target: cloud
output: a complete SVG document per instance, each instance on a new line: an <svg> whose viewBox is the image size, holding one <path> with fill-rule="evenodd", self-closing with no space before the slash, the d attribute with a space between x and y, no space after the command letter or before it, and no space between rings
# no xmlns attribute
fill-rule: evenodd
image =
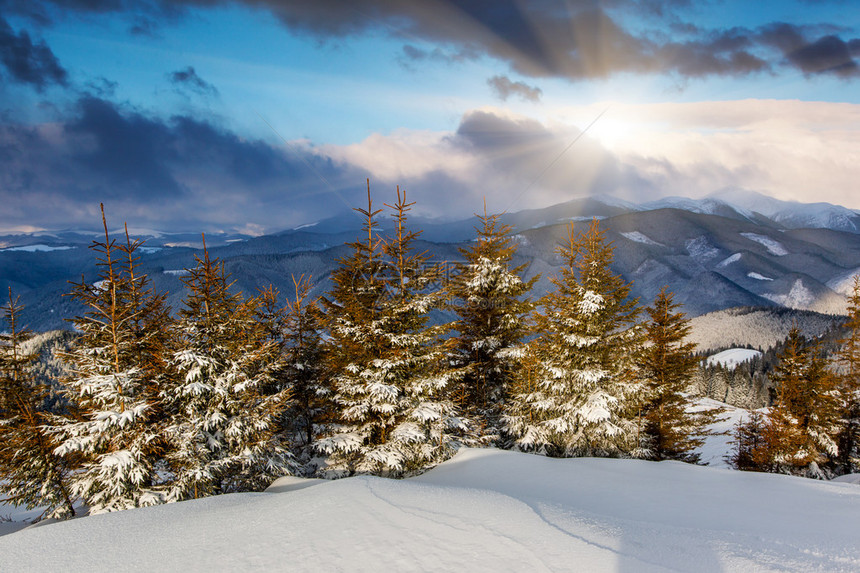
<svg viewBox="0 0 860 573"><path fill-rule="evenodd" d="M856 77L857 38L844 37L848 32L833 23L826 25L791 26L796 41L787 49L784 39L774 38L786 24L775 22L759 28L708 28L696 21L692 0L572 0L562 3L552 0L500 0L492 2L467 2L459 0L351 0L319 0L312 2L280 0L242 0L249 8L266 8L291 30L325 40L380 31L404 42L399 57L405 65L428 60L457 62L485 55L508 63L512 71L527 77L561 77L573 80L604 78L623 73L675 75L681 77L742 76L796 69L807 75L829 74L845 78ZM132 4L116 0L51 0L59 8L83 11L126 11L136 24L167 18L177 18L190 10L230 4L227 0L155 0ZM639 17L637 28L627 25L631 12ZM153 33L149 23L141 28L142 32Z"/></svg>
<svg viewBox="0 0 860 573"><path fill-rule="evenodd" d="M277 148L263 141L245 139L224 128L187 116L175 116L164 120L91 95L80 99L64 121L36 126L10 123L0 126L0 200L4 205L4 226L39 223L51 228L90 227L97 223L96 210L100 201L111 207L111 211L135 226L206 231L215 228L251 228L254 224L273 231L327 216L331 210L345 209L357 203L366 173L348 165L341 165L303 143Z"/></svg>
<svg viewBox="0 0 860 573"><path fill-rule="evenodd" d="M455 133L440 133L399 131L385 136L377 134L355 145L324 148L325 154L369 172L373 181L407 188L418 201L417 210L426 214L454 216L479 209L485 195L495 210L543 207L578 196L609 194L632 200L655 199L666 195L703 196L726 188L749 189L788 200L825 201L860 209L853 191L860 176L860 105L776 100L744 100L679 104L611 105L609 112L567 150L580 133L574 125L586 126L606 104L552 111L554 120L547 123L494 108L474 109L463 116ZM600 143L606 126L620 133L610 145Z"/></svg>
<svg viewBox="0 0 860 573"><path fill-rule="evenodd" d="M798 69L808 76L823 74L832 74L843 78L860 77L860 65L853 57L860 55L860 38L846 41L831 33L811 40L808 32L800 27L784 23L776 23L762 28L759 33L762 42L779 49L788 64Z"/></svg>
<svg viewBox="0 0 860 573"><path fill-rule="evenodd" d="M508 101L506 100L514 94L524 101L538 102L542 94L542 90L535 86L531 86L521 81L514 82L507 77L499 74L488 79L487 83L493 90L497 97L503 101Z"/></svg>
<svg viewBox="0 0 860 573"><path fill-rule="evenodd" d="M199 95L217 97L219 93L216 87L202 79L195 70L194 67L189 66L181 70L178 70L168 74L168 78L178 91L184 90L188 90Z"/></svg>
<svg viewBox="0 0 860 573"><path fill-rule="evenodd" d="M63 86L67 85L67 73L51 50L44 41L34 42L26 31L15 32L4 18L0 17L0 63L6 71L7 76L19 83L31 85L38 91L42 91L51 84L55 84Z"/></svg>

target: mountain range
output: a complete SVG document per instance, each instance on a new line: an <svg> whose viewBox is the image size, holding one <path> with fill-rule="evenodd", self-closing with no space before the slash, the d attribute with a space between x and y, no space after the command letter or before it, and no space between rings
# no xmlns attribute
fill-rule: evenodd
<svg viewBox="0 0 860 573"><path fill-rule="evenodd" d="M844 312L853 276L860 271L860 212L827 203L806 204L782 201L753 193L728 191L702 199L670 198L639 204L606 197L576 199L546 208L503 213L502 220L512 226L519 246L516 261L527 265L526 276L540 275L534 295L545 293L561 262L554 249L566 236L568 222L583 230L588 221L596 217L615 247L614 271L633 283L632 294L648 305L663 286L668 285L691 317L738 306L785 307L835 314ZM357 239L362 221L356 214L347 212L316 223L260 237L223 233L205 236L211 255L223 259L238 289L250 294L271 284L287 295L293 274L311 276L314 296L328 291L330 273L348 250L344 243ZM66 319L82 311L66 294L71 290L69 281L97 281L95 254L87 247L100 234L84 230L0 235L0 289L12 288L26 306L22 318L34 331L68 327ZM202 243L200 235L130 228L131 237L146 239L140 263L158 290L169 292L169 302L178 309L183 295L182 275L193 263ZM460 261L459 249L475 238L476 217L451 221L410 219L410 225L423 231L418 248L427 250L438 261ZM381 219L383 232L392 225L389 217ZM124 230L112 233L112 237L124 240Z"/></svg>

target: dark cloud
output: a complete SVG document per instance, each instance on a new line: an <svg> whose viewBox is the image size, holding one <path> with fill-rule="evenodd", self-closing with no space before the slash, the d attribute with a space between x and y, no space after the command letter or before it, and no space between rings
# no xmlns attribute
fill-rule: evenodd
<svg viewBox="0 0 860 573"><path fill-rule="evenodd" d="M808 75L825 74L852 77L856 74L856 38L844 37L848 32L832 23L795 27L800 42L787 51L782 40L774 38L775 23L768 34L756 29L708 29L695 20L694 3L690 0L453 0L318 0L311 2L296 0L239 0L251 7L267 9L294 31L323 39L340 38L376 30L404 40L403 51L399 56L404 64L425 60L455 62L486 55L508 62L512 70L527 77L604 78L618 73L669 74L683 77L736 76L778 71L779 66L793 67ZM152 33L152 22L178 17L190 9L231 4L226 0L145 0L137 2L122 0L48 0L57 7L82 11L125 11L138 23L139 33ZM621 24L630 12L640 16L646 27L633 30ZM826 28L840 32L822 32Z"/></svg>
<svg viewBox="0 0 860 573"><path fill-rule="evenodd" d="M82 97L66 122L36 126L7 123L0 127L0 200L4 205L4 224L31 224L35 221L56 228L93 225L94 206L103 201L130 223L158 228L210 230L215 226L238 229L250 223L274 230L325 216L327 212L356 204L366 172L338 164L306 147L274 147L262 141L246 139L218 126L186 116L176 116L164 121L94 96Z"/></svg>
<svg viewBox="0 0 860 573"><path fill-rule="evenodd" d="M487 82L498 98L505 101L512 96L516 96L525 101L539 102L543 90L535 86L531 86L521 81L514 82L509 77L498 75L490 78Z"/></svg>
<svg viewBox="0 0 860 573"><path fill-rule="evenodd" d="M188 90L200 95L217 97L219 92L215 86L207 82L200 77L193 67L189 66L184 69L175 71L169 74L168 77L172 84L179 90Z"/></svg>
<svg viewBox="0 0 860 573"><path fill-rule="evenodd" d="M34 42L26 31L15 32L4 18L0 17L0 63L5 69L8 76L14 81L24 84L28 84L41 91L51 84L67 85L67 73L49 47L42 41Z"/></svg>
<svg viewBox="0 0 860 573"><path fill-rule="evenodd" d="M775 23L759 29L758 36L763 44L769 45L779 50L787 63L807 75L830 74L845 78L860 77L860 66L854 57L860 55L860 39L853 39L846 41L833 34L828 34L814 39L810 39L810 32L801 27L785 23Z"/></svg>

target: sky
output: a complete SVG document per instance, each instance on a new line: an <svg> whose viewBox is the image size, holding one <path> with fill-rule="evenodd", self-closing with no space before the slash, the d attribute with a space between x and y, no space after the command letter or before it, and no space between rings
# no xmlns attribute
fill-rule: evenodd
<svg viewBox="0 0 860 573"><path fill-rule="evenodd" d="M0 0L0 233L99 227L102 201L110 219L143 230L266 233L300 226L365 204L368 178L376 205L392 201L398 184L415 203L414 214L430 217L465 219L486 205L492 213L542 207L584 196L610 196L638 202L676 195L697 198L727 190L759 192L784 200L833 203L860 210L860 7L855 0L473 0L321 0L302 2L279 0Z"/></svg>

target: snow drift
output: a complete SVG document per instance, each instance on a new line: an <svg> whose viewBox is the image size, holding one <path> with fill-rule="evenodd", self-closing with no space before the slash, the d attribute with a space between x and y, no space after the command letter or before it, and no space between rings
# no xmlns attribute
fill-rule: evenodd
<svg viewBox="0 0 860 573"><path fill-rule="evenodd" d="M333 481L298 482L293 478L277 485L268 493L230 495L102 515L26 529L0 538L0 571L292 570L407 571L440 570L532 571L565 570L661 571L668 569L707 571L813 570L857 570L860 566L857 532L860 527L860 486L775 475L746 473L668 462L584 458L563 460L490 449L467 450L420 477L397 481L365 476Z"/></svg>

